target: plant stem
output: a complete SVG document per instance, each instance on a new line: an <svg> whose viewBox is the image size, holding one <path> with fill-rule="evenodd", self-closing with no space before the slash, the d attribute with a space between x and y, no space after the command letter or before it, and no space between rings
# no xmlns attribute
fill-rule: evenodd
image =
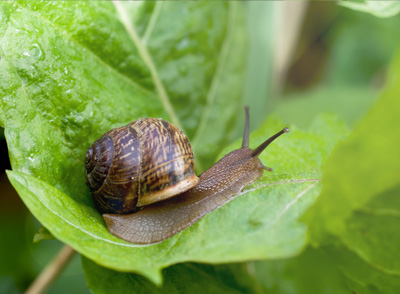
<svg viewBox="0 0 400 294"><path fill-rule="evenodd" d="M74 255L75 251L74 249L67 245L64 246L57 255L46 267L34 281L29 287L25 293L28 294L35 294L44 293L63 270L68 263Z"/></svg>

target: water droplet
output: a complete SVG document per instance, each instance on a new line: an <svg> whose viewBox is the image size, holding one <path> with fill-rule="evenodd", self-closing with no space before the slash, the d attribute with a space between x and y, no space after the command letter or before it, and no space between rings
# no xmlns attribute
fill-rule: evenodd
<svg viewBox="0 0 400 294"><path fill-rule="evenodd" d="M34 155L32 152L28 158L29 161L34 162L35 160L36 159L32 156Z"/></svg>
<svg viewBox="0 0 400 294"><path fill-rule="evenodd" d="M42 51L40 47L37 43L34 43L31 45L37 49L36 53L37 52L38 53L37 56L40 57L42 56Z"/></svg>
<svg viewBox="0 0 400 294"><path fill-rule="evenodd" d="M40 47L37 43L34 43L30 46L28 54L26 54L24 53L25 56L29 56L33 57L33 58L35 62L40 60L44 58L44 56L43 52Z"/></svg>
<svg viewBox="0 0 400 294"><path fill-rule="evenodd" d="M68 74L68 70L66 66L64 69L65 74Z"/></svg>

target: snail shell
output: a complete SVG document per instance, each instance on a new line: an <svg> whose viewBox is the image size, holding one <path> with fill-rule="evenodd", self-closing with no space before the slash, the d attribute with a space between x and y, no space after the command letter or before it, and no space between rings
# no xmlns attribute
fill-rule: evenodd
<svg viewBox="0 0 400 294"><path fill-rule="evenodd" d="M183 132L171 124L161 119L151 118L144 118L132 122L125 126L114 129L106 133L91 146L86 153L86 180L96 206L100 213L128 214L137 211L140 207L164 200L191 189L198 184L199 179L194 172L194 155L188 139Z"/></svg>

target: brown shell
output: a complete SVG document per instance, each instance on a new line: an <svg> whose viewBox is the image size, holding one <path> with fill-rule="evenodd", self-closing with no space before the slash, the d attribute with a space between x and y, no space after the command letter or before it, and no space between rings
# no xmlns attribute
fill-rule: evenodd
<svg viewBox="0 0 400 294"><path fill-rule="evenodd" d="M97 208L102 213L126 214L134 212L140 207L169 198L188 190L197 185L199 181L194 172L194 155L187 137L177 128L171 124L161 119L151 118L145 118L133 122L123 127L114 129L106 133L89 148L86 154L86 180Z"/></svg>

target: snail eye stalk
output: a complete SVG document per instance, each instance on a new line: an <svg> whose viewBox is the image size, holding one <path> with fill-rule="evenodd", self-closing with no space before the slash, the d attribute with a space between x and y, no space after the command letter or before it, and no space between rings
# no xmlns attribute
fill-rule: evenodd
<svg viewBox="0 0 400 294"><path fill-rule="evenodd" d="M245 121L245 126L244 133L243 137L242 148L248 148L249 146L249 107L247 106L244 107L246 116Z"/></svg>
<svg viewBox="0 0 400 294"><path fill-rule="evenodd" d="M256 157L260 155L267 146L271 143L277 138L283 134L289 132L289 128L286 127L279 132L269 138L261 144L256 148L253 151L251 155L253 156L251 157Z"/></svg>

